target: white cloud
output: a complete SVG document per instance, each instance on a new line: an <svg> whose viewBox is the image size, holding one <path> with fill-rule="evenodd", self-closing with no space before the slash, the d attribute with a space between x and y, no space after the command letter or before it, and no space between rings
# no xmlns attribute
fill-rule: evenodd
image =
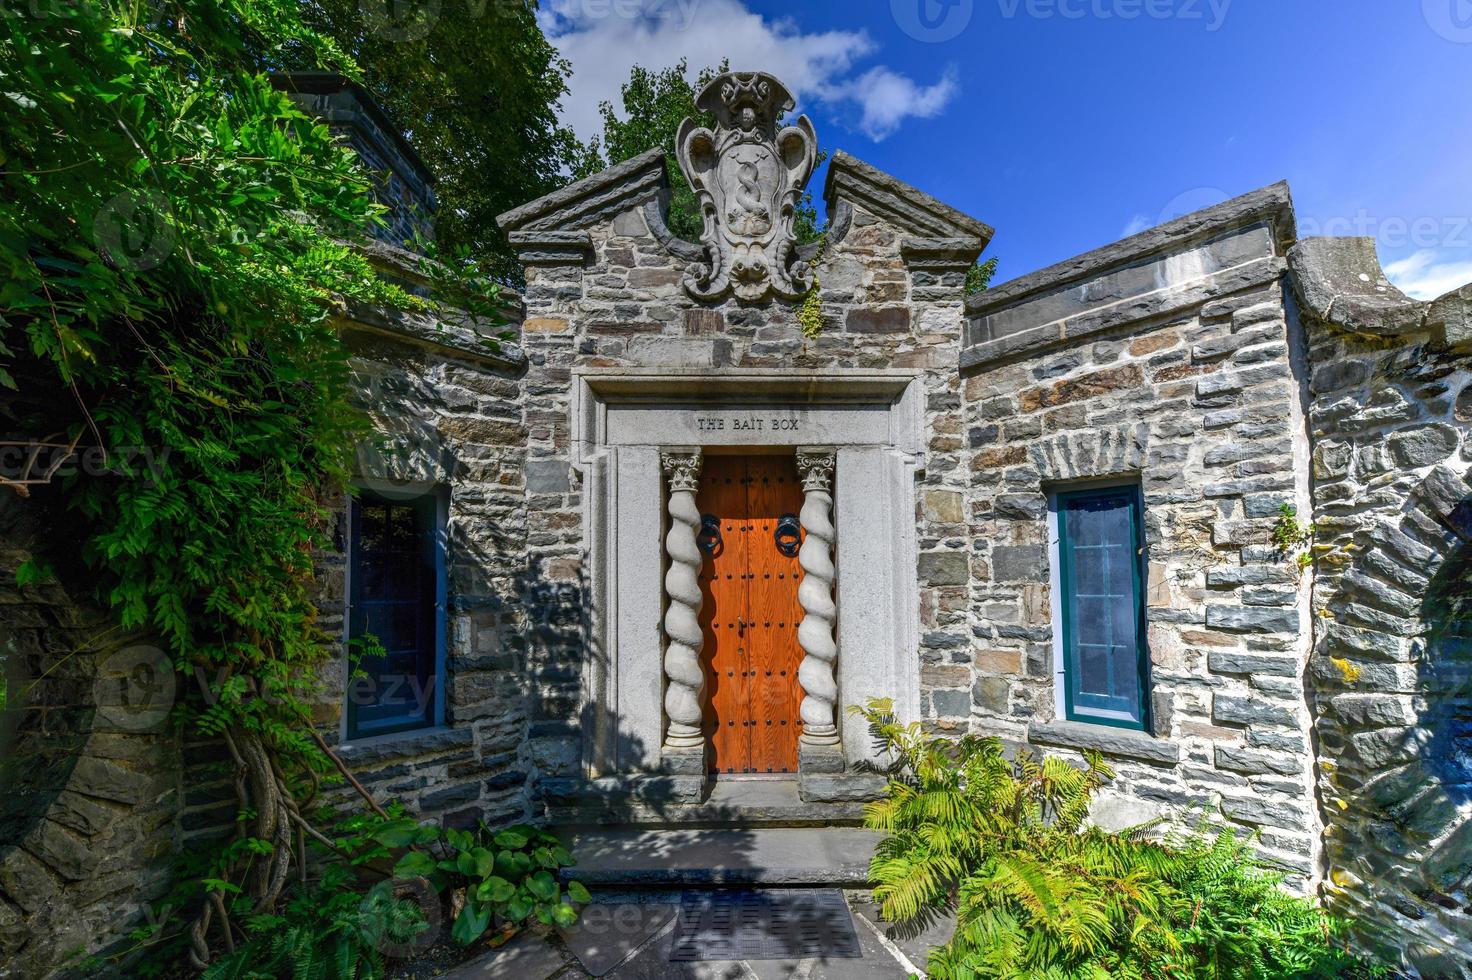
<svg viewBox="0 0 1472 980"><path fill-rule="evenodd" d="M1122 238L1129 238L1154 226L1156 223L1146 215L1136 213L1122 230L1120 236Z"/></svg>
<svg viewBox="0 0 1472 980"><path fill-rule="evenodd" d="M686 58L691 73L729 59L734 70L766 70L786 82L800 105L809 99L823 102L840 113L855 112L858 129L877 142L891 135L909 118L935 118L960 91L954 71L949 69L934 85L924 85L881 64L855 76L855 64L878 51L867 31L839 30L806 33L791 19L768 19L747 9L744 0L549 0L538 15L545 34L574 68L562 117L583 139L601 133L598 102L616 99L634 64L659 70Z"/></svg>
<svg viewBox="0 0 1472 980"><path fill-rule="evenodd" d="M1410 297L1426 301L1433 300L1472 282L1472 258L1445 259L1434 249L1423 249L1406 258L1389 264L1383 269L1388 279Z"/></svg>
<svg viewBox="0 0 1472 980"><path fill-rule="evenodd" d="M847 99L857 104L861 109L860 129L877 143L894 134L907 118L933 118L942 112L959 91L959 85L954 68L949 68L938 82L930 86L919 85L911 79L884 66L877 66L854 79L832 87L820 96L829 100Z"/></svg>

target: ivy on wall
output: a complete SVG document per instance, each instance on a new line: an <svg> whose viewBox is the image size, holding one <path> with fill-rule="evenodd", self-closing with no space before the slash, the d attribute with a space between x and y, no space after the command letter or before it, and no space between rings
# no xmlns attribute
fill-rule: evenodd
<svg viewBox="0 0 1472 980"><path fill-rule="evenodd" d="M350 405L348 364L332 322L345 300L413 308L425 304L380 278L353 246L379 214L354 155L268 83L264 71L289 59L352 74L355 66L332 42L302 25L295 0L107 0L83 4L56 4L0 18L0 188L0 384L19 391L32 414L6 422L35 438L60 438L79 451L98 452L120 479L67 478L34 493L33 506L57 508L79 543L59 537L52 561L85 564L102 600L126 628L145 628L161 638L184 683L201 686L183 721L228 746L241 807L236 838L215 855L188 939L197 967L240 934L230 919L273 908L314 835L309 804L335 760L313 726L309 708L334 647L318 627L313 553L329 544L330 508L365 422ZM150 447L153 466L134 465L124 447Z"/></svg>

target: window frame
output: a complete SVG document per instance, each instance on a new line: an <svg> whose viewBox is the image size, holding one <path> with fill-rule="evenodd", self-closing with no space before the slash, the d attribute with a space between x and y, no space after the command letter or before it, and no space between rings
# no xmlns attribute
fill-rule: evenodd
<svg viewBox="0 0 1472 980"><path fill-rule="evenodd" d="M412 735L443 727L445 723L445 675L448 635L448 591L447 556L449 495L447 487L436 487L424 493L397 495L376 492L373 487L354 483L346 515L344 542L344 588L342 632L344 644L343 685L343 708L339 734L343 743L359 743ZM354 620L355 572L362 504L365 500L401 506L421 505L432 517L431 538L432 560L435 583L432 616L433 649L431 653L431 701L425 716L363 728L357 723L355 705L351 696L355 681L351 660Z"/></svg>
<svg viewBox="0 0 1472 980"><path fill-rule="evenodd" d="M1144 508L1143 489L1137 480L1088 483L1054 488L1048 494L1051 552L1051 568L1054 620L1059 625L1055 632L1055 696L1059 716L1071 722L1109 727L1151 734L1152 727L1151 659L1149 649L1147 606L1145 592L1147 558L1144 534ZM1072 681L1080 668L1071 645L1075 628L1069 598L1065 591L1070 578L1070 550L1068 544L1067 504L1072 501L1100 497L1123 497L1129 497L1131 533L1135 550L1135 561L1130 564L1136 623L1136 666L1139 683L1138 719L1097 713L1105 709L1079 709L1075 702Z"/></svg>

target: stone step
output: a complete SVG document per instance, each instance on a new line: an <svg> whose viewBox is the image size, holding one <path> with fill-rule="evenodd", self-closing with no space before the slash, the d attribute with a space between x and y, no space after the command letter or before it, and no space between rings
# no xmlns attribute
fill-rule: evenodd
<svg viewBox="0 0 1472 980"><path fill-rule="evenodd" d="M760 828L752 829L631 829L584 831L571 835L571 848L578 863L565 874L589 886L635 888L768 885L781 886L865 887L868 883L868 867L883 833L850 828Z"/></svg>
<svg viewBox="0 0 1472 980"><path fill-rule="evenodd" d="M549 822L563 827L726 828L861 826L864 802L857 800L826 802L802 801L796 779L736 779L717 779L702 802L677 802L663 798L659 781L601 780L548 787L543 786Z"/></svg>

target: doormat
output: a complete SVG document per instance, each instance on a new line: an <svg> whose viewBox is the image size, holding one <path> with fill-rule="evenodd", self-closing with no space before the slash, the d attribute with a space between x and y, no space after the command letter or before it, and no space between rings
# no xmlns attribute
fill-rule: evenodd
<svg viewBox="0 0 1472 980"><path fill-rule="evenodd" d="M830 958L862 958L852 916L840 891L835 889L735 889L683 893L669 962Z"/></svg>

